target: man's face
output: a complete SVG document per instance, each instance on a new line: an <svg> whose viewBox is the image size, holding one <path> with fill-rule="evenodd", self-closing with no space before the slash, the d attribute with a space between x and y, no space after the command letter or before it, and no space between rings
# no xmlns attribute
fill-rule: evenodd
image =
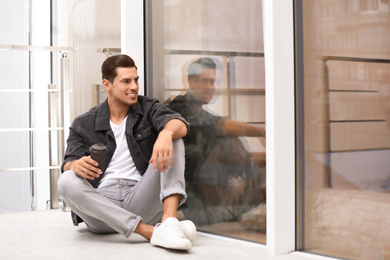
<svg viewBox="0 0 390 260"><path fill-rule="evenodd" d="M139 86L138 80L139 78L136 67L119 67L116 69L117 75L112 83L105 79L103 80L103 84L109 95L109 99L113 102L117 103L119 105L126 105L130 106L136 104L137 102Z"/></svg>
<svg viewBox="0 0 390 260"><path fill-rule="evenodd" d="M207 69L207 68L203 70L203 73L198 76L193 77L189 77L188 81L191 94L197 101L203 104L208 104L211 100L213 97L215 93L215 88L216 70L212 69Z"/></svg>

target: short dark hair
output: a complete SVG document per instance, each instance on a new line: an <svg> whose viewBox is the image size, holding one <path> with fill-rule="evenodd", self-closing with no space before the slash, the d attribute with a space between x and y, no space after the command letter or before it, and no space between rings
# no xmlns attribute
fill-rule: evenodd
<svg viewBox="0 0 390 260"><path fill-rule="evenodd" d="M190 77L198 76L198 75L202 74L204 69L211 69L216 70L216 63L211 58L203 57L205 58L201 58L194 61L188 66L187 71L187 75Z"/></svg>
<svg viewBox="0 0 390 260"><path fill-rule="evenodd" d="M104 61L101 67L102 77L102 79L106 79L112 83L117 75L116 69L119 67L127 67L131 68L133 67L137 68L133 59L127 55L123 54L118 54L109 57Z"/></svg>

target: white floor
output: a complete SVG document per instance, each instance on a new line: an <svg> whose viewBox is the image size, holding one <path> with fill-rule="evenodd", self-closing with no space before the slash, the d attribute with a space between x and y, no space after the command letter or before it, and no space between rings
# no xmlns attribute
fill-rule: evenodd
<svg viewBox="0 0 390 260"><path fill-rule="evenodd" d="M88 259L98 260L103 259L157 259L161 260L168 259L235 259L246 260L250 259L277 260L319 259L313 255L288 254L274 257L269 255L264 245L231 240L200 233L191 250L187 252L168 250L150 245L148 241L135 234L127 239L118 234L106 235L98 235L88 232L84 224L74 228L71 222L70 213L59 210L52 210L48 211L37 211L18 213L6 213L0 214L0 260L43 259L75 259L79 260Z"/></svg>

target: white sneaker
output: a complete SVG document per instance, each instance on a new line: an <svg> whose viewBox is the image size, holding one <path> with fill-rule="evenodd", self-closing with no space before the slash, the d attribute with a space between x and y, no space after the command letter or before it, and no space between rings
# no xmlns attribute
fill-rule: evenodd
<svg viewBox="0 0 390 260"><path fill-rule="evenodd" d="M170 217L166 219L163 223L159 223L155 226L150 242L153 245L171 249L184 250L190 250L192 246L191 242L184 235L179 222L178 219Z"/></svg>
<svg viewBox="0 0 390 260"><path fill-rule="evenodd" d="M180 225L182 229L183 233L188 240L192 243L194 242L197 236L197 230L195 224L190 220L182 220L184 221L180 221Z"/></svg>

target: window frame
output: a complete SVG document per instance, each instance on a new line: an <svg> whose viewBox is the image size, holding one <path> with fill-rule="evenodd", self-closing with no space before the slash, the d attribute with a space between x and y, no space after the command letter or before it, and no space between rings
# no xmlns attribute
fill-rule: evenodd
<svg viewBox="0 0 390 260"><path fill-rule="evenodd" d="M294 44L294 32L293 1L277 0L263 0L264 37L266 86L266 96L267 166L267 242L266 247L271 255L287 254L296 250L296 231L295 218L296 214L295 169L295 109ZM144 15L146 10L144 1L131 1L121 0L121 21L122 39L121 46L122 52L133 56L138 65L138 74L143 81L140 85L140 94L146 93L144 88L147 74L144 66L148 54L145 48L145 40L146 30Z"/></svg>

